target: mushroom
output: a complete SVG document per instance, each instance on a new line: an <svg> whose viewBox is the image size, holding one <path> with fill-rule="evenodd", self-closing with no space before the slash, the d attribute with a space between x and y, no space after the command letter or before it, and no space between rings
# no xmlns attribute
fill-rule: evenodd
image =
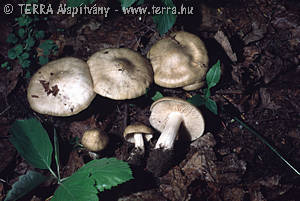
<svg viewBox="0 0 300 201"><path fill-rule="evenodd" d="M89 66L94 84L94 91L100 95L113 99L117 100L132 99L140 96L146 93L146 90L153 81L153 73L152 68L150 64L147 59L143 57L138 53L132 50L125 48L108 48L102 50L95 53L89 58L87 62Z"/></svg>
<svg viewBox="0 0 300 201"><path fill-rule="evenodd" d="M145 125L141 123L134 123L136 124L132 124L126 127L123 133L123 135L126 141L130 142L135 144L135 148L131 153L127 161L132 164L140 165L138 164L140 164L145 152L144 139L145 138L148 142L153 136L153 130Z"/></svg>
<svg viewBox="0 0 300 201"><path fill-rule="evenodd" d="M27 98L32 109L38 113L56 116L69 116L77 114L88 107L96 95L93 89L93 83L87 63L80 59L71 57L67 57L52 61L40 68L31 78L27 91Z"/></svg>
<svg viewBox="0 0 300 201"><path fill-rule="evenodd" d="M174 143L178 134L179 128L182 126L191 141L192 141L198 138L203 134L204 130L204 119L200 111L194 106L188 102L184 100L178 98L170 97L165 97L156 101L152 104L150 108L151 114L149 119L150 123L153 127L161 132L161 134L156 143L154 150L150 154L147 165L147 169L154 173L157 176L161 175L170 164L172 158ZM164 157L163 160L158 159L159 156Z"/></svg>
<svg viewBox="0 0 300 201"><path fill-rule="evenodd" d="M83 146L84 147L88 150L90 151L89 154L93 159L97 158L100 156L96 153L104 149L107 145L109 141L109 139L107 135L102 131L101 131L98 129L90 129L85 131L82 137L81 142Z"/></svg>
<svg viewBox="0 0 300 201"><path fill-rule="evenodd" d="M208 58L207 51L204 44L200 38L193 34L182 31L171 33L170 37L165 38L159 41L153 45L147 55L152 65L154 73L154 81L157 85L162 86L168 88L174 88L181 87L185 90L194 90L202 87L205 83L205 76L208 69Z"/></svg>

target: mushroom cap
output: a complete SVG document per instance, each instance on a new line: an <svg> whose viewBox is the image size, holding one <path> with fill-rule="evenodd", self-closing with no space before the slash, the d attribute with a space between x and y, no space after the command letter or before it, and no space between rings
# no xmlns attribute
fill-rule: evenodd
<svg viewBox="0 0 300 201"><path fill-rule="evenodd" d="M180 31L171 34L170 37L165 38L159 41L153 45L147 55L151 62L153 68L154 74L154 80L156 84L165 87L170 88L183 87L205 79L205 76L208 69L208 58L207 51L204 44L200 38L193 34L186 32Z"/></svg>
<svg viewBox="0 0 300 201"><path fill-rule="evenodd" d="M152 104L150 108L151 114L149 119L150 123L153 127L161 132L163 132L168 119L169 114L173 112L181 112L183 120L181 125L184 126L192 141L196 139L202 135L204 131L205 125L204 119L199 109L193 105L186 101L182 99L171 97L165 97L156 101Z"/></svg>
<svg viewBox="0 0 300 201"><path fill-rule="evenodd" d="M192 84L184 86L182 88L187 91L190 91L198 89L204 86L205 85L205 81L199 81L197 82L197 81Z"/></svg>
<svg viewBox="0 0 300 201"><path fill-rule="evenodd" d="M102 132L98 129L90 129L85 131L81 140L82 145L87 149L91 151L97 152L103 150L107 145L109 141L109 139L107 135Z"/></svg>
<svg viewBox="0 0 300 201"><path fill-rule="evenodd" d="M123 133L125 140L131 143L135 143L134 136L135 133L138 133L143 134L147 141L149 141L153 136L154 131L152 129L145 125L141 123L137 123L129 125L125 128L125 129Z"/></svg>
<svg viewBox="0 0 300 201"><path fill-rule="evenodd" d="M93 81L94 81L94 91L100 95L113 99L118 100L130 99L138 97L146 93L146 90L153 81L153 71L151 66L147 59L142 56L138 53L132 50L125 48L108 48L102 50L95 53L89 58L87 62L89 66Z"/></svg>
<svg viewBox="0 0 300 201"><path fill-rule="evenodd" d="M69 116L74 115L87 108L96 95L93 89L93 84L87 63L80 59L71 57L67 57L52 61L40 68L31 78L27 91L27 98L32 109L38 113L56 116Z"/></svg>

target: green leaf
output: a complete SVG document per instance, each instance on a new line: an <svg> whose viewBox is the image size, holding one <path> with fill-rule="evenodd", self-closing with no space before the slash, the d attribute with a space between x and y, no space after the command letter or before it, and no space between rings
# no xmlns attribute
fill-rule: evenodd
<svg viewBox="0 0 300 201"><path fill-rule="evenodd" d="M10 43L15 44L17 43L18 39L15 34L12 33L8 35L6 42Z"/></svg>
<svg viewBox="0 0 300 201"><path fill-rule="evenodd" d="M3 68L9 67L8 66L9 64L7 60L6 62L2 63L1 66Z"/></svg>
<svg viewBox="0 0 300 201"><path fill-rule="evenodd" d="M165 97L158 91L157 90L155 94L152 98L152 100L155 101L159 99Z"/></svg>
<svg viewBox="0 0 300 201"><path fill-rule="evenodd" d="M26 45L25 48L26 50L30 50L34 45L35 43L35 39L34 38L30 36L31 37L28 37L25 41Z"/></svg>
<svg viewBox="0 0 300 201"><path fill-rule="evenodd" d="M206 99L202 96L198 94L197 94L192 97L186 100L188 101L188 102L196 106L197 107L198 107L205 104L206 103Z"/></svg>
<svg viewBox="0 0 300 201"><path fill-rule="evenodd" d="M123 8L127 8L133 5L137 0L121 0L121 7Z"/></svg>
<svg viewBox="0 0 300 201"><path fill-rule="evenodd" d="M24 14L20 17L16 18L16 20L18 23L20 27L27 26L29 26L32 21L32 18L27 15L24 15Z"/></svg>
<svg viewBox="0 0 300 201"><path fill-rule="evenodd" d="M39 48L43 50L43 54L46 55L50 55L51 51L56 51L54 50L58 49L57 45L55 44L53 40L45 40L44 42L39 45Z"/></svg>
<svg viewBox="0 0 300 201"><path fill-rule="evenodd" d="M40 65L44 65L48 63L48 57L44 56L39 56L39 63Z"/></svg>
<svg viewBox="0 0 300 201"><path fill-rule="evenodd" d="M209 98L211 96L210 89L208 88L204 88L203 90L204 96L205 98Z"/></svg>
<svg viewBox="0 0 300 201"><path fill-rule="evenodd" d="M39 40L39 39L43 39L45 35L44 31L40 30L39 32L38 30L35 34L35 38Z"/></svg>
<svg viewBox="0 0 300 201"><path fill-rule="evenodd" d="M16 52L14 48L12 48L8 50L8 58L11 59L15 59L17 57Z"/></svg>
<svg viewBox="0 0 300 201"><path fill-rule="evenodd" d="M44 169L49 169L51 162L51 157L53 149L51 142L46 131L38 120L34 118L23 120L16 120L13 124L10 129L11 137L9 138L10 142L14 145L18 152L26 161L32 165L37 168Z"/></svg>
<svg viewBox="0 0 300 201"><path fill-rule="evenodd" d="M96 0L67 0L67 6L70 7L77 7L91 4Z"/></svg>
<svg viewBox="0 0 300 201"><path fill-rule="evenodd" d="M37 172L29 170L26 174L19 177L19 180L12 185L12 189L8 191L7 195L4 201L12 201L17 200L28 193L36 187L38 186L46 180L48 178Z"/></svg>
<svg viewBox="0 0 300 201"><path fill-rule="evenodd" d="M165 11L163 14L161 14L153 16L153 20L156 25L159 32L162 35L169 31L175 23L176 21L176 8L172 0L163 0L163 4L167 7L172 8L172 10L168 10L168 12ZM174 8L174 13L173 11Z"/></svg>
<svg viewBox="0 0 300 201"><path fill-rule="evenodd" d="M23 68L28 68L29 67L31 62L26 58L28 53L23 53L22 55L18 56L18 59L19 63L22 67ZM24 59L23 57L24 54Z"/></svg>
<svg viewBox="0 0 300 201"><path fill-rule="evenodd" d="M60 173L59 158L59 145L57 136L56 131L54 128L54 147L55 153L54 157L55 155L55 159L57 170L58 179L60 182Z"/></svg>
<svg viewBox="0 0 300 201"><path fill-rule="evenodd" d="M135 5L139 6L143 4L144 4L144 0L138 0L137 4Z"/></svg>
<svg viewBox="0 0 300 201"><path fill-rule="evenodd" d="M19 59L20 64L22 67L23 68L28 68L29 67L31 62L29 61L31 60L22 60L21 63Z"/></svg>
<svg viewBox="0 0 300 201"><path fill-rule="evenodd" d="M97 190L95 187L95 181L87 175L85 174L77 174L77 172L76 172L68 178L60 184L60 185L55 192L53 198L52 196L51 201L98 201Z"/></svg>
<svg viewBox="0 0 300 201"><path fill-rule="evenodd" d="M20 28L18 31L18 35L20 38L24 38L25 34L25 29L24 28Z"/></svg>
<svg viewBox="0 0 300 201"><path fill-rule="evenodd" d="M16 56L20 56L22 53L24 49L22 45L20 44L19 44L15 46L14 49L16 53Z"/></svg>
<svg viewBox="0 0 300 201"><path fill-rule="evenodd" d="M95 180L97 189L100 191L104 191L106 189L111 189L111 187L116 186L133 178L131 170L126 162L119 160L115 158L103 158L99 160L93 160L88 163L78 170L76 173L81 174L88 176L88 175Z"/></svg>
<svg viewBox="0 0 300 201"><path fill-rule="evenodd" d="M218 59L217 63L212 66L209 70L206 75L206 81L208 86L208 90L209 89L213 87L220 81L221 71L220 65L220 61Z"/></svg>
<svg viewBox="0 0 300 201"><path fill-rule="evenodd" d="M27 4L37 4L38 2L38 0L27 0L26 3Z"/></svg>
<svg viewBox="0 0 300 201"><path fill-rule="evenodd" d="M17 45L13 48L8 51L8 56L10 59L14 59L22 54L23 50L23 46L20 44Z"/></svg>
<svg viewBox="0 0 300 201"><path fill-rule="evenodd" d="M29 79L31 75L29 71L27 69L25 76L26 79Z"/></svg>
<svg viewBox="0 0 300 201"><path fill-rule="evenodd" d="M205 104L206 108L210 110L210 111L216 115L218 114L218 110L217 105L215 101L209 98L207 98Z"/></svg>
<svg viewBox="0 0 300 201"><path fill-rule="evenodd" d="M29 57L29 53L25 52L20 56L24 59L28 59Z"/></svg>
<svg viewBox="0 0 300 201"><path fill-rule="evenodd" d="M97 193L98 193L97 189L100 191L107 189L129 180L133 178L131 171L128 164L115 158L103 158L99 160L93 160L86 164L82 167L76 172L64 181L62 183L56 191L51 201L65 201L63 200L81 201L85 200L92 201L97 201L98 199Z"/></svg>

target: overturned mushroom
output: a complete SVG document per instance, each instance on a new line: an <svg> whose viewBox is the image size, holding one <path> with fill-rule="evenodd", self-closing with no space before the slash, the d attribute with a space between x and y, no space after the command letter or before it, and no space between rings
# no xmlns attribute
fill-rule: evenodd
<svg viewBox="0 0 300 201"><path fill-rule="evenodd" d="M96 95L93 90L93 83L87 63L80 59L68 57L49 62L49 63L39 69L31 78L27 91L27 98L32 109L38 113L56 116L67 116L74 115L87 108Z"/></svg>
<svg viewBox="0 0 300 201"><path fill-rule="evenodd" d="M181 87L185 90L194 90L199 88L203 86L205 82L205 76L208 69L208 57L206 49L204 44L200 38L193 34L186 32L180 31L180 32L171 33L170 37L165 38L159 41L153 45L147 55L151 62L153 68L154 74L154 80L156 84L165 87L170 88L174 88Z"/></svg>
<svg viewBox="0 0 300 201"><path fill-rule="evenodd" d="M90 129L85 131L81 140L82 145L88 150L90 151L89 154L93 159L98 158L99 156L97 152L99 152L104 149L107 145L109 141L109 139L107 135L102 131L101 131L98 129Z"/></svg>
<svg viewBox="0 0 300 201"><path fill-rule="evenodd" d="M151 115L149 119L150 123L153 127L161 132L161 134L156 143L155 148L150 154L147 164L147 169L154 173L157 176L159 176L165 172L169 167L171 165L174 143L176 139L179 129L181 126L188 136L188 138L192 141L198 138L203 134L204 130L204 121L203 117L201 113L196 107L184 100L177 98L169 97L165 97L158 100L151 105Z"/></svg>
<svg viewBox="0 0 300 201"><path fill-rule="evenodd" d="M140 96L146 93L146 90L153 81L153 72L150 64L147 59L143 57L138 53L132 50L125 48L108 48L95 53L89 58L87 62L89 66L92 76L94 83L94 91L100 95L113 99L117 100L132 99Z"/></svg>
<svg viewBox="0 0 300 201"><path fill-rule="evenodd" d="M135 144L135 147L133 151L131 152L129 157L128 160L129 163L138 165L140 164L145 152L144 137L148 142L153 136L153 130L145 125L140 123L136 123L126 127L123 134L126 141L130 142Z"/></svg>

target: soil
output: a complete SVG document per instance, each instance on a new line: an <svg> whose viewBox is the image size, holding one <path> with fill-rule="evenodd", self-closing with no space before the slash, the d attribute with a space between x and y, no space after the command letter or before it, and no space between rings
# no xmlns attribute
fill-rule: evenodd
<svg viewBox="0 0 300 201"><path fill-rule="evenodd" d="M207 48L211 66L220 60L222 71L221 81L212 90L211 98L217 103L219 114L215 115L203 106L200 107L206 122L205 134L200 138L192 142L180 138L176 141L167 170L160 174L152 174L147 168L147 158L151 155L156 155L159 164L165 156L151 152L160 133L156 131L151 141L146 143L146 151L143 158L137 164L131 163L134 179L104 192L100 193L99 199L105 201L145 200L200 201L295 201L300 199L300 177L268 148L262 141L233 119L235 115L256 131L282 154L296 169L300 170L300 33L300 2L296 0L262 0L202 1L176 1L176 5L194 6L194 15L178 15L175 26L166 34L179 30L187 31L195 34L203 40ZM12 71L0 68L0 200L4 199L6 194L18 177L33 169L18 153L9 141L9 128L15 120L36 117L51 135L54 127L59 135L61 151L61 177L69 176L90 159L86 151L72 148L72 140L81 138L84 131L89 128L96 127L105 131L111 139L108 147L100 153L100 157L114 157L126 161L135 147L123 139L122 134L126 126L139 121L149 126L150 107L153 102L151 98L156 91L160 91L163 95L185 99L197 94L204 94L202 89L188 92L179 88L167 89L153 84L147 94L132 100L116 101L98 95L87 109L77 115L69 117L55 117L38 114L31 109L27 100L26 93L29 80L25 76L25 70L21 68L17 61L13 61ZM49 58L52 60L67 56L77 57L86 60L93 53L100 49L112 47L126 47L137 51L145 56L153 44L162 37L158 33L151 16L125 15L115 12L105 17L101 15L49 15L45 26L47 37L55 41L59 48L58 54ZM12 46L5 42L8 35L15 27L14 19L19 13L8 15L1 13L1 22L0 47L0 62L8 61L7 52ZM52 196L57 186L51 182L47 182L19 200L45 200ZM108 6L112 9L120 9L119 2L95 0L96 6ZM30 69L34 72L40 66L35 66ZM17 0L9 2L17 7ZM56 29L65 29L61 33ZM6 3L0 3L2 8ZM56 4L66 2L62 0Z"/></svg>

